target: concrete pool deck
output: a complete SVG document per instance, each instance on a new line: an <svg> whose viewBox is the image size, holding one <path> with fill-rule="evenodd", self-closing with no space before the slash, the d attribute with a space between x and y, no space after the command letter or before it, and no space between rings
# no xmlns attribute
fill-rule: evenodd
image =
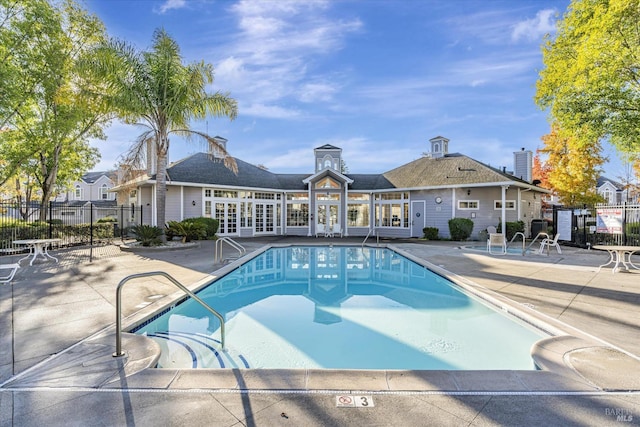
<svg viewBox="0 0 640 427"><path fill-rule="evenodd" d="M121 252L117 246L94 247L93 262L89 262L88 249L58 250L59 263L43 262L20 269L11 285L0 286L0 426L61 425L298 425L600 425L640 424L640 361L630 355L640 355L640 271L612 273L610 268L597 269L609 259L608 253L563 247L563 254L489 256L485 253L460 249L460 242L380 241L451 272L464 282L472 282L520 304L527 311L581 330L577 338L565 337L536 349L546 371L317 371L243 370L215 371L142 369L138 374L127 375L148 363L146 350L123 359L114 357L115 287L128 274L163 270L188 286L211 279L210 272L219 270L213 261L213 242L202 242L199 248L162 252ZM174 294L175 288L155 278L144 278L123 291L123 314L128 317L148 308L161 296ZM315 243L324 239L276 238L238 239L251 252L268 243ZM373 406L339 407L339 397L372 396ZM134 354L137 349L127 341L137 338L125 336L123 347ZM362 238L326 240L360 245Z"/></svg>

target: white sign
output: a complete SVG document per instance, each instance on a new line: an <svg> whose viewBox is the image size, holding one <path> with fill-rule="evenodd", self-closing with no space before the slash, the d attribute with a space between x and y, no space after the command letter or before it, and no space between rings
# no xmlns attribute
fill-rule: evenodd
<svg viewBox="0 0 640 427"><path fill-rule="evenodd" d="M374 407L374 404L372 396L366 396L344 395L336 396L336 407Z"/></svg>
<svg viewBox="0 0 640 427"><path fill-rule="evenodd" d="M596 211L596 228L598 233L617 234L622 234L622 209L618 208L598 208Z"/></svg>
<svg viewBox="0 0 640 427"><path fill-rule="evenodd" d="M560 234L559 240L571 241L572 221L572 211L566 210L557 210L557 233Z"/></svg>

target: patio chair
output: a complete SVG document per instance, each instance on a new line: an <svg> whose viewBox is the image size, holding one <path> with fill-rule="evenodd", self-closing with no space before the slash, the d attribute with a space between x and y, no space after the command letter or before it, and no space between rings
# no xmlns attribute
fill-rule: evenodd
<svg viewBox="0 0 640 427"><path fill-rule="evenodd" d="M8 273L1 273L0 278L0 283L9 283L13 278L17 271L20 267L20 265L16 263L12 263L14 264L0 264L0 271L9 270Z"/></svg>
<svg viewBox="0 0 640 427"><path fill-rule="evenodd" d="M504 235L500 233L490 233L487 242L487 250L490 254L494 254L503 255L507 253L506 244L506 239ZM494 252L494 247L498 247L499 251Z"/></svg>
<svg viewBox="0 0 640 427"><path fill-rule="evenodd" d="M559 235L561 234L557 233L553 239L547 238L543 239L540 243L540 247L538 251L539 255L543 253L545 248L547 248L547 250L551 247L555 247L558 253L561 254L562 252L559 244L558 243Z"/></svg>
<svg viewBox="0 0 640 427"><path fill-rule="evenodd" d="M336 223L332 225L332 235L337 235L339 234L342 239L343 235L342 229L340 224Z"/></svg>
<svg viewBox="0 0 640 427"><path fill-rule="evenodd" d="M326 237L326 231L325 224L317 223L316 226L315 237L317 238L320 234L322 237Z"/></svg>
<svg viewBox="0 0 640 427"><path fill-rule="evenodd" d="M494 226L488 226L487 229L486 228L488 234L495 233L496 233L496 227Z"/></svg>

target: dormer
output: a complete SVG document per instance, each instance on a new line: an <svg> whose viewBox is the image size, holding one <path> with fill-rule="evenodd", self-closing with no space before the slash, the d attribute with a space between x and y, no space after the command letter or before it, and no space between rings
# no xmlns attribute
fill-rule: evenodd
<svg viewBox="0 0 640 427"><path fill-rule="evenodd" d="M226 151L226 147L228 140L220 136L216 136L212 138L218 145L220 147ZM223 158L225 157L222 152L219 148L214 146L211 150L211 154L216 158Z"/></svg>
<svg viewBox="0 0 640 427"><path fill-rule="evenodd" d="M448 154L448 147L449 139L441 136L437 136L429 140L431 145L430 157L435 158L443 157L444 155Z"/></svg>
<svg viewBox="0 0 640 427"><path fill-rule="evenodd" d="M316 173L327 168L337 171L339 174L341 171L341 155L342 149L328 144L319 147L314 149L315 159L315 171Z"/></svg>

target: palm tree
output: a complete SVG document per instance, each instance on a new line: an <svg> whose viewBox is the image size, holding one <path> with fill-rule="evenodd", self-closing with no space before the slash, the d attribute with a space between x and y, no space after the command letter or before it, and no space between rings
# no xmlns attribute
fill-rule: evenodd
<svg viewBox="0 0 640 427"><path fill-rule="evenodd" d="M195 138L205 142L211 153L215 152L224 158L225 166L237 173L237 164L218 141L206 133L190 129L190 121L196 119L203 119L209 115L216 117L227 117L232 120L237 117L237 102L226 93L207 93L206 86L213 83L213 66L203 61L187 65L183 65L179 46L162 28L153 33L153 44L150 51L139 52L124 42L112 41L101 49L100 59L88 65L103 78L103 84L99 91L117 115L127 123L145 128L125 155L122 164L130 171L141 169L147 156L155 156L156 170L156 224L161 227L165 224L166 188L166 170L171 135L183 136L189 140Z"/></svg>

